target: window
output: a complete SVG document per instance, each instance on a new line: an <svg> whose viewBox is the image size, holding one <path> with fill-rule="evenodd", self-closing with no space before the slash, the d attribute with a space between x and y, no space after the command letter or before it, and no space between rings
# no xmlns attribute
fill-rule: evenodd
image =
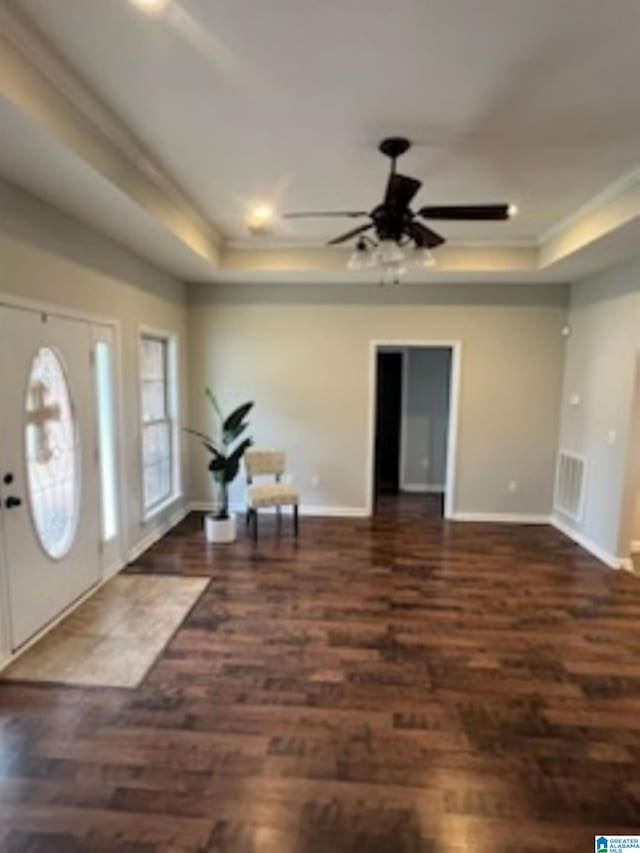
<svg viewBox="0 0 640 853"><path fill-rule="evenodd" d="M114 539L117 535L117 501L113 390L111 346L106 340L98 340L95 345L95 356L97 400L98 439L100 470L102 525L102 541L106 543Z"/></svg>
<svg viewBox="0 0 640 853"><path fill-rule="evenodd" d="M175 340L168 337L144 332L141 337L141 396L142 430L143 492L144 515L147 517L177 496L179 491L179 479L176 419L176 399Z"/></svg>

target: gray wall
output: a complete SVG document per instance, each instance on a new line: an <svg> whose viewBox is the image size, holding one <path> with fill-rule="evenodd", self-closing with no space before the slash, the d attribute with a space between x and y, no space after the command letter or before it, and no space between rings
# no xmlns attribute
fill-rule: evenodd
<svg viewBox="0 0 640 853"><path fill-rule="evenodd" d="M462 358L455 505L456 511L495 514L549 515L551 506L564 347L561 330L566 318L567 289L562 286L510 286L386 287L362 285L313 287L232 284L225 286L191 285L189 319L191 411L192 426L209 429L213 422L201 390L210 383L227 407L249 398L257 401L251 427L258 445L285 449L304 504L328 509L363 511L366 505L371 379L371 341L462 341ZM212 497L204 452L194 442L191 446L194 498L205 503ZM238 483L232 496L241 503L244 490ZM512 495L507 484L517 479L520 491Z"/></svg>
<svg viewBox="0 0 640 853"><path fill-rule="evenodd" d="M401 488L408 490L443 489L446 478L447 433L448 424L451 359L451 348L410 348L405 351L404 360L405 380L403 390L403 404L402 443L404 451L402 455Z"/></svg>
<svg viewBox="0 0 640 853"><path fill-rule="evenodd" d="M181 407L184 414L187 404L186 320L187 316L185 286L174 278L131 254L95 231L7 183L0 181L0 292L59 305L85 313L119 320L121 325L124 410L124 435L119 437L124 444L126 463L125 487L127 502L125 546L129 550L151 535L178 506L145 524L141 522L142 487L139 415L138 324L153 326L177 334L181 342L180 358L182 393Z"/></svg>
<svg viewBox="0 0 640 853"><path fill-rule="evenodd" d="M568 339L561 414L560 446L586 456L589 468L585 514L581 524L565 520L570 528L611 556L627 556L629 543L629 531L623 529L631 511L632 490L629 481L632 472L631 451L633 398L640 331L640 261L636 260L575 284L572 288L569 321L572 332ZM570 405L571 396L578 394L581 405ZM610 444L610 433L615 434L615 443Z"/></svg>

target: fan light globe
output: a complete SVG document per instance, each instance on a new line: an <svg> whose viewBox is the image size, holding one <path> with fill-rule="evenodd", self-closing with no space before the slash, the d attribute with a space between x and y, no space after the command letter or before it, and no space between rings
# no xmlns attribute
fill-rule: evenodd
<svg viewBox="0 0 640 853"><path fill-rule="evenodd" d="M398 244L393 240L386 239L381 241L377 249L377 259L380 264L384 266L393 266L402 263L405 259L404 253Z"/></svg>
<svg viewBox="0 0 640 853"><path fill-rule="evenodd" d="M416 247L411 253L410 264L415 269L426 268L434 266L436 262L435 257L429 249L425 247Z"/></svg>
<svg viewBox="0 0 640 853"><path fill-rule="evenodd" d="M512 218L518 215L519 211L519 209L517 205L512 203L508 205L507 211L509 218Z"/></svg>
<svg viewBox="0 0 640 853"><path fill-rule="evenodd" d="M372 268L375 264L375 260L372 253L364 240L359 240L354 251L348 259L347 268L351 271L364 271Z"/></svg>

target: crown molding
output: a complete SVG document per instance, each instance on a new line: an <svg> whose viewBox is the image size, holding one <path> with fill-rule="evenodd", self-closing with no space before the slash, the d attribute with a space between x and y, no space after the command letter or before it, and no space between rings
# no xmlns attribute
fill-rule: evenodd
<svg viewBox="0 0 640 853"><path fill-rule="evenodd" d="M72 120L84 130L100 141L102 158L109 153L114 157L114 168L107 163L101 169L95 158L85 157L108 178L122 171L120 165L124 160L132 174L132 185L138 180L142 194L146 188L152 189L157 207L165 206L167 215L164 224L184 241L185 228L194 233L202 255L217 261L217 254L222 244L222 238L210 221L172 178L163 165L96 94L76 70L65 60L32 20L20 9L16 0L0 0L0 37L5 43L0 67L9 66L11 73L0 75L0 90L11 101L26 109L33 106L33 113L39 108L28 103L35 73L39 76L40 95L54 94L71 112ZM75 151L83 157L82 145L74 145ZM176 216L183 222L176 230ZM29 66L20 68L20 60ZM119 187L129 194L127 186ZM42 85L49 91L43 93ZM133 198L140 204L141 198ZM35 117L42 120L41 113Z"/></svg>
<svg viewBox="0 0 640 853"><path fill-rule="evenodd" d="M537 243L541 248L547 243L576 225L579 221L601 209L621 196L634 187L640 185L640 167L637 167L613 181L569 214L540 234Z"/></svg>

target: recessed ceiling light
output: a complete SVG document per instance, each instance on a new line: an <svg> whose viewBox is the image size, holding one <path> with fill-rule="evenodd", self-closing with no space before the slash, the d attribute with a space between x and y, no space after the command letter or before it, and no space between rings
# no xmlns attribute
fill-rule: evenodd
<svg viewBox="0 0 640 853"><path fill-rule="evenodd" d="M132 4L149 14L159 14L163 12L169 4L170 0L131 0Z"/></svg>
<svg viewBox="0 0 640 853"><path fill-rule="evenodd" d="M512 218L518 215L519 211L518 205L514 204L510 204L507 211L508 213L509 218Z"/></svg>
<svg viewBox="0 0 640 853"><path fill-rule="evenodd" d="M250 231L255 234L260 234L269 231L273 222L275 214L273 207L270 204L260 203L253 206L248 212L246 216L246 224Z"/></svg>

